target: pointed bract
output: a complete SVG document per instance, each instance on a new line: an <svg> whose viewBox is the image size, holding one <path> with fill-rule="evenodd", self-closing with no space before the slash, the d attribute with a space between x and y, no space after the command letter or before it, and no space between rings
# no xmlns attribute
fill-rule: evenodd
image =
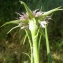
<svg viewBox="0 0 63 63"><path fill-rule="evenodd" d="M41 15L37 17L36 18L36 19L41 21L42 20L45 18L47 18L45 17L53 13L54 12L61 10L63 10L63 9L60 9L61 7L62 6L58 7L49 11L45 12Z"/></svg>
<svg viewBox="0 0 63 63"><path fill-rule="evenodd" d="M24 2L20 1L21 4L23 4L30 18L33 19L34 18L34 14L33 16L32 12Z"/></svg>
<svg viewBox="0 0 63 63"><path fill-rule="evenodd" d="M28 23L28 20L12 20L14 21L7 22L0 27L2 27L9 24L19 24L20 22L24 23Z"/></svg>

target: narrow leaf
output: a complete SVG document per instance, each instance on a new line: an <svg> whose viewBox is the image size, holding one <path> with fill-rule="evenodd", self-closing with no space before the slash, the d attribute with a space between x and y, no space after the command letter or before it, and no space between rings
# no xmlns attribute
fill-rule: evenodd
<svg viewBox="0 0 63 63"><path fill-rule="evenodd" d="M31 44L32 40L31 36L28 30L25 30L27 36L29 41L30 47L31 49L32 46L32 42Z"/></svg>
<svg viewBox="0 0 63 63"><path fill-rule="evenodd" d="M61 7L62 6L58 7L49 11L46 12L40 16L35 19L37 19L42 21L44 18L54 12L61 10L63 10L63 9L60 9Z"/></svg>
<svg viewBox="0 0 63 63"><path fill-rule="evenodd" d="M27 36L27 35L25 35L23 41L23 46L26 40Z"/></svg>
<svg viewBox="0 0 63 63"><path fill-rule="evenodd" d="M29 54L24 52L21 52L24 54L29 57L30 61L31 59L31 58Z"/></svg>
<svg viewBox="0 0 63 63"><path fill-rule="evenodd" d="M28 7L23 1L20 1L21 4L23 4L28 14L31 19L34 18L34 14L33 16L32 12Z"/></svg>
<svg viewBox="0 0 63 63"><path fill-rule="evenodd" d="M62 6L58 7L49 11L45 12L46 13L42 14L46 16L49 15L54 12L57 11L59 11L61 7Z"/></svg>
<svg viewBox="0 0 63 63"><path fill-rule="evenodd" d="M28 20L12 20L14 21L7 22L0 27L2 27L9 24L19 24L20 22L27 23L28 23Z"/></svg>
<svg viewBox="0 0 63 63"><path fill-rule="evenodd" d="M13 30L21 26L18 26L20 25L16 26L10 29L7 33L8 34L9 33Z"/></svg>

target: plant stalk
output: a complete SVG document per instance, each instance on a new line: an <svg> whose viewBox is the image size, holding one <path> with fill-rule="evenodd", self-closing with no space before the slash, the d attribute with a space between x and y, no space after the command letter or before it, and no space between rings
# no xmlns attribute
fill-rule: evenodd
<svg viewBox="0 0 63 63"><path fill-rule="evenodd" d="M52 59L50 51L49 43L47 31L47 26L45 24L45 31L46 43L47 53L48 59L48 63L52 63Z"/></svg>
<svg viewBox="0 0 63 63"><path fill-rule="evenodd" d="M33 63L33 47L31 47L31 63Z"/></svg>
<svg viewBox="0 0 63 63"><path fill-rule="evenodd" d="M29 24L29 28L31 32L32 37L33 49L33 53L34 63L39 63L39 55L38 46L37 37L37 33L38 27L35 20L34 21L30 21Z"/></svg>

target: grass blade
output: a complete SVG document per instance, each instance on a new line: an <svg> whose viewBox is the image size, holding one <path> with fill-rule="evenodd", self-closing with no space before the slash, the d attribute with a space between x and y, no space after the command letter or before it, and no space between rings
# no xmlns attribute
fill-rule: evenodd
<svg viewBox="0 0 63 63"><path fill-rule="evenodd" d="M7 32L7 34L11 32L13 30L21 26L16 26L12 28Z"/></svg>
<svg viewBox="0 0 63 63"><path fill-rule="evenodd" d="M7 22L0 27L2 27L9 24L19 24L20 22L27 23L28 23L28 20L12 20L14 21Z"/></svg>
<svg viewBox="0 0 63 63"><path fill-rule="evenodd" d="M34 14L33 16L32 12L28 7L23 1L20 1L21 4L23 4L28 14L31 19L34 18Z"/></svg>
<svg viewBox="0 0 63 63"><path fill-rule="evenodd" d="M45 33L46 43L47 53L48 59L48 63L52 63L52 59L50 51L49 43L47 31L47 26L45 24Z"/></svg>
<svg viewBox="0 0 63 63"><path fill-rule="evenodd" d="M37 19L41 21L45 19L46 17L47 16L54 12L61 10L63 10L63 9L60 9L61 7L62 6L58 7L49 11L46 12L40 16L35 19Z"/></svg>

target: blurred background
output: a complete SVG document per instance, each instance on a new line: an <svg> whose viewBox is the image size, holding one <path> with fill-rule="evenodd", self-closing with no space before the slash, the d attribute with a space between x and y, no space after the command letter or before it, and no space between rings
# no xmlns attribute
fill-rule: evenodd
<svg viewBox="0 0 63 63"><path fill-rule="evenodd" d="M30 54L29 43L28 44L28 39L26 39L26 41L23 45L23 39L25 34L24 30L20 30L20 28L18 28L14 30L8 34L7 33L11 28L15 26L16 25L14 25L10 24L12 25L7 25L1 28L0 29L0 63L28 63L30 61L28 57L24 54L21 52L25 52L29 54ZM48 34L50 43L50 47L53 60L53 63L63 63L63 11L58 11L54 13L52 17L52 20L49 21L48 28ZM19 3L19 0L0 0L0 26L6 22L8 22L16 19L17 17L18 19L18 16L15 12L21 13L26 11L25 10L24 6ZM24 1L26 3L31 10L40 9L42 11L47 11L57 7L62 6L63 9L63 0L21 0ZM47 59L46 50L45 40L43 39L42 38L43 42L41 42L41 46L40 51L41 51L40 56L40 62L43 63L47 63Z"/></svg>

